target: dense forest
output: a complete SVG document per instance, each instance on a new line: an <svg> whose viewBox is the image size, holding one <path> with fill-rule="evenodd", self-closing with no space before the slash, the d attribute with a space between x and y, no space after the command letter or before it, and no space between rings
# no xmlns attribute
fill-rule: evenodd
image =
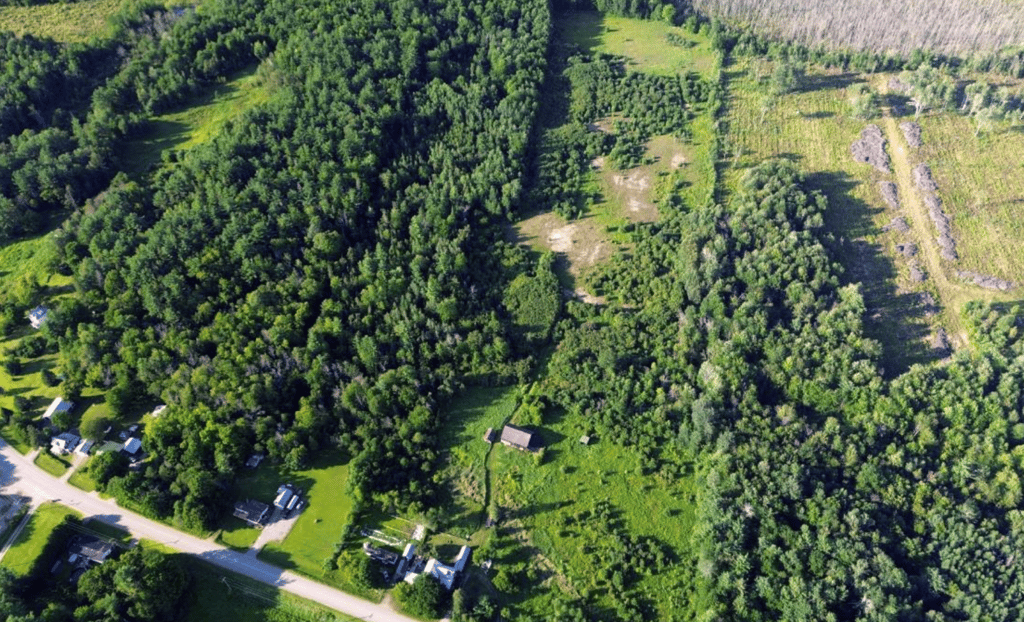
<svg viewBox="0 0 1024 622"><path fill-rule="evenodd" d="M500 303L503 274L499 224L508 217L521 191L520 177L550 21L543 3L356 3L336 12L319 4L225 2L173 26L171 40L182 37L182 46L161 45L153 91L112 92L113 110L157 110L163 93L178 91L158 78L189 62L194 72L222 73L228 60L190 55L203 39L222 41L242 59L258 54L283 89L270 104L237 121L209 146L191 152L144 184L120 179L59 231L63 261L82 296L58 310L52 330L60 341L64 386L73 394L87 386L104 387L116 412L147 395L171 405L170 413L148 429L148 441L160 460L147 470L105 482L108 490L139 499L147 513L175 516L188 526L207 527L218 514L218 482L230 477L253 450L298 467L318 448L339 445L352 453L356 494L376 497L387 506L416 504L429 495L438 402L467 380L493 382L517 377L515 344Z"/></svg>
<svg viewBox="0 0 1024 622"><path fill-rule="evenodd" d="M694 113L716 113L725 98L720 86L693 75L670 78L629 74L615 57L548 48L552 14L542 0L355 0L350 2L211 0L198 12L167 13L154 7L123 17L119 45L64 47L30 38L1 37L8 54L0 112L0 240L40 230L51 215L68 216L54 234L54 267L72 276L77 295L60 298L42 335L23 348L57 347L62 391L73 400L88 388L102 389L115 415L164 401L170 408L147 428L145 443L153 458L138 472L106 458L92 468L102 488L147 513L199 530L209 528L223 511L222 491L254 451L297 470L319 449L340 448L349 454L354 496L390 511L425 512L436 497L442 405L466 386L527 382L547 350L547 403L586 416L602 440L636 449L646 474L682 475L663 455L669 443L693 454L699 478L696 560L686 560L712 595L708 620L1020 619L1024 577L1016 557L1024 539L1020 473L1024 465L1024 351L1018 310L972 305L965 312L975 346L941 366L917 367L892 382L882 379L878 344L864 337L861 289L842 273L824 227L825 198L809 190L794 162L770 160L748 171L737 193L688 205L678 188L667 187L658 222L631 226L632 246L592 277L613 303L599 306L562 300L551 256L537 258L507 241L503 226L531 204L573 219L582 214L582 176L593 156L608 155L616 167L634 167L653 134L685 136ZM120 173L122 148L149 116L167 110L234 69L252 67L276 88L274 98L233 121L214 139L134 178ZM904 62L881 55L821 52L772 42L703 22L720 50L904 69L929 64L925 54ZM563 596L549 620L644 619L646 597L622 581L617 611L598 610L584 597ZM557 81L574 94L566 128L552 131L536 118L543 80ZM116 590L83 606L74 619L154 619ZM649 541L616 533L639 558L635 572L655 572L672 556ZM597 8L642 17L678 19L662 2L608 1ZM29 609L0 576L1 611L16 617ZM611 114L623 117L610 134L589 131L586 125ZM121 577L104 569L79 590ZM978 87L979 106L992 106L997 94ZM5 312L32 299L12 293ZM137 554L130 563L160 565Z"/></svg>

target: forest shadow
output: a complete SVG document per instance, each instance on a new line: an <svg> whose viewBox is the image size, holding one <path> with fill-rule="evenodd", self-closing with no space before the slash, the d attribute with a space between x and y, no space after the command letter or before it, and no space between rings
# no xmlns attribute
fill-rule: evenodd
<svg viewBox="0 0 1024 622"><path fill-rule="evenodd" d="M807 75L802 79L796 92L801 93L830 90L840 90L845 89L854 84L865 82L864 78L856 73L842 73L844 74L833 75L813 74Z"/></svg>
<svg viewBox="0 0 1024 622"><path fill-rule="evenodd" d="M898 272L894 259L887 254L881 244L870 242L865 238L879 233L874 217L886 210L871 206L853 196L852 192L859 182L843 172L829 171L807 175L808 188L821 191L828 198L829 206L825 215L825 226L834 235L821 241L844 268L841 279L844 284L859 283L866 310L863 319L865 336L882 344L883 373L887 377L893 377L907 370L911 365L935 360L946 355L932 350L925 341L931 331L927 319L938 310L919 292L910 292L899 289L896 283Z"/></svg>

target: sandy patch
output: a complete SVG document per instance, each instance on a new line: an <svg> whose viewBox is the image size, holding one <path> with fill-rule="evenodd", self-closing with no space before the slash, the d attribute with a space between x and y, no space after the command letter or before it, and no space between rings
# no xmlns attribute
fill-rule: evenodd
<svg viewBox="0 0 1024 622"><path fill-rule="evenodd" d="M688 164L687 158L681 153L677 153L672 156L671 161L671 167L676 169Z"/></svg>
<svg viewBox="0 0 1024 622"><path fill-rule="evenodd" d="M628 190L639 191L643 191L648 189L650 185L650 177L647 175L638 171L633 171L626 175L617 174L612 177L613 184L619 187L622 187Z"/></svg>
<svg viewBox="0 0 1024 622"><path fill-rule="evenodd" d="M578 226L572 223L549 232L546 242L548 247L554 252L567 253L572 249L575 242L573 238Z"/></svg>
<svg viewBox="0 0 1024 622"><path fill-rule="evenodd" d="M595 169L600 170L604 168L606 160L605 156L598 156L591 161L591 166Z"/></svg>

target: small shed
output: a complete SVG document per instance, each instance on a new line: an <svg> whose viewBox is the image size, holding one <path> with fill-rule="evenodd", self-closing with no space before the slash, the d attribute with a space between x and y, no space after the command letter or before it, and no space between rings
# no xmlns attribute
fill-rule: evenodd
<svg viewBox="0 0 1024 622"><path fill-rule="evenodd" d="M580 438L580 443L583 445L589 445L591 441L591 437L589 435L585 435Z"/></svg>
<svg viewBox="0 0 1024 622"><path fill-rule="evenodd" d="M501 442L508 446L523 450L530 450L533 444L534 438L534 434L532 431L510 425L506 425L502 431Z"/></svg>
<svg viewBox="0 0 1024 622"><path fill-rule="evenodd" d="M95 444L95 441L87 439L82 439L74 451L76 453L84 456L88 456Z"/></svg>
<svg viewBox="0 0 1024 622"><path fill-rule="evenodd" d="M492 443L496 440L495 437L495 432L493 428L488 428L483 436L483 440L488 443Z"/></svg>

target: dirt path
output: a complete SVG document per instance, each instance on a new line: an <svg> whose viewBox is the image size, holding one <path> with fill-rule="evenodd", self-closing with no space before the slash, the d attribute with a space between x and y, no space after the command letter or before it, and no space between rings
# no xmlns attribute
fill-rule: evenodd
<svg viewBox="0 0 1024 622"><path fill-rule="evenodd" d="M920 254L928 273L928 277L934 284L939 294L941 307L950 312L942 314L954 346L958 348L968 345L968 337L959 315L961 305L972 297L966 287L950 280L942 264L935 233L932 228L927 210L913 180L913 167L904 138L896 120L888 107L883 107L883 130L889 145L893 171L899 190L900 201L919 243Z"/></svg>

